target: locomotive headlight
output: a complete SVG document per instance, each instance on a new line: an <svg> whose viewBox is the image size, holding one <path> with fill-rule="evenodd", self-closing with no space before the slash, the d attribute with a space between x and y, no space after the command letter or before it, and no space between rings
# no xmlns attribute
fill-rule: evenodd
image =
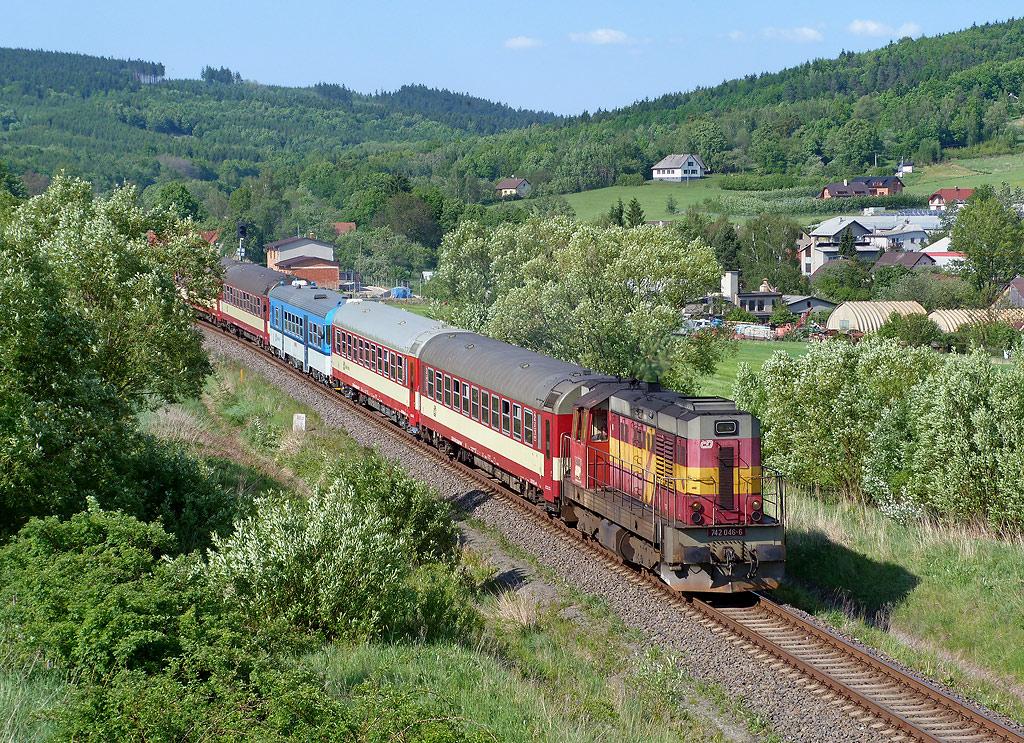
<svg viewBox="0 0 1024 743"><path fill-rule="evenodd" d="M691 506L694 512L697 513L703 512L704 508L703 504L698 501L694 501Z"/></svg>
<svg viewBox="0 0 1024 743"><path fill-rule="evenodd" d="M750 507L752 511L762 511L762 501L758 498L754 498L750 503Z"/></svg>
<svg viewBox="0 0 1024 743"><path fill-rule="evenodd" d="M751 517L752 521L759 523L763 517L762 511L756 510L751 513Z"/></svg>
<svg viewBox="0 0 1024 743"><path fill-rule="evenodd" d="M692 515L691 520L693 524L698 525L703 522L703 514L699 511L695 510Z"/></svg>

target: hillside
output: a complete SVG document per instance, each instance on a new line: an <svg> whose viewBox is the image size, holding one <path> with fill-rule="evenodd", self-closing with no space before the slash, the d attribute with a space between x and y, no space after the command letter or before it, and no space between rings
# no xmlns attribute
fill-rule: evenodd
<svg viewBox="0 0 1024 743"><path fill-rule="evenodd" d="M324 83L308 88L291 88L244 82L229 70L213 71L209 80L165 80L163 64L23 49L0 49L0 155L19 171L32 170L49 176L62 167L88 178L102 188L127 180L146 186L162 176L228 181L230 171L243 176L258 173L260 163L275 160L298 162L311 153L328 158L361 145L367 152L391 148L402 142L423 150L458 136L488 134L514 127L556 121L554 114L521 110L464 94L418 86L405 86L396 91L364 96L341 85Z"/></svg>

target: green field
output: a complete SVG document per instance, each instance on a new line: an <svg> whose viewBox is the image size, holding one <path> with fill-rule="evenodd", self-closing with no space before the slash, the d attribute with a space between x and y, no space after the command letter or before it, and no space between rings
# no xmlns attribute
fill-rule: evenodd
<svg viewBox="0 0 1024 743"><path fill-rule="evenodd" d="M930 194L940 188L957 187L975 187L986 184L998 186L1005 182L1014 187L1024 187L1024 155L1003 155L991 157L957 160L952 160L923 168L920 172L916 172L903 177L907 193Z"/></svg>
<svg viewBox="0 0 1024 743"><path fill-rule="evenodd" d="M775 351L784 351L795 357L803 356L807 349L807 343L786 341L759 341L745 340L738 342L738 352L723 359L713 376L706 378L701 385L700 394L705 395L714 395L732 398L732 390L740 363L747 363L756 372Z"/></svg>

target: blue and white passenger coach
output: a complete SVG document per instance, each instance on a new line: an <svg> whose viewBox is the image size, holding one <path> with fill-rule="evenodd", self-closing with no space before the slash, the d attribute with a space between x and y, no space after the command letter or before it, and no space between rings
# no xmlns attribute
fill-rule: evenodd
<svg viewBox="0 0 1024 743"><path fill-rule="evenodd" d="M331 352L332 321L335 311L345 302L345 298L337 292L298 282L288 285L276 286L269 291L271 313L270 332L270 344L274 353L324 383L329 383L332 375Z"/></svg>

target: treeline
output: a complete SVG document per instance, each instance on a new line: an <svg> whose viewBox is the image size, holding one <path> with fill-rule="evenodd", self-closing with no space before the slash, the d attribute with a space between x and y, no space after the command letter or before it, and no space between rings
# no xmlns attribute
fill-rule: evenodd
<svg viewBox="0 0 1024 743"><path fill-rule="evenodd" d="M42 97L50 91L73 93L85 98L95 93L136 87L139 83L138 75L147 78L162 78L165 71L163 63L138 60L126 60L73 53L20 49L0 48L0 86L11 86L21 94Z"/></svg>

